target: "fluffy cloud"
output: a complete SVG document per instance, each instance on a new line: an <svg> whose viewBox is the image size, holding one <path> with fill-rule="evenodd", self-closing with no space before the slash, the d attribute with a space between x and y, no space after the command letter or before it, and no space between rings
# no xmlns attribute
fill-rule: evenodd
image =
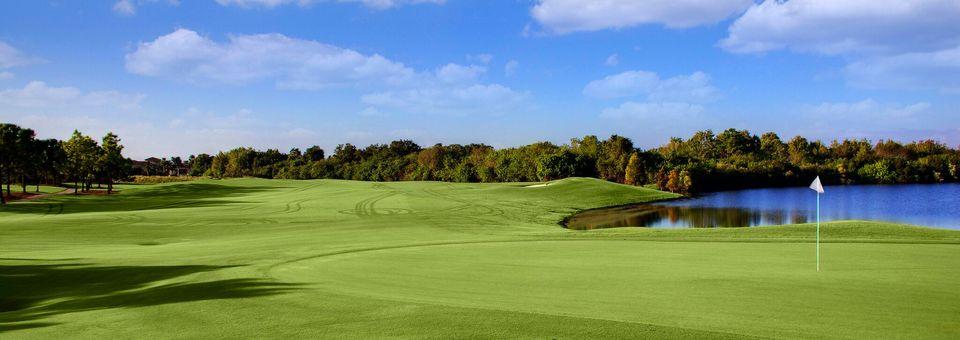
<svg viewBox="0 0 960 340"><path fill-rule="evenodd" d="M582 92L588 96L602 99L635 98L615 107L609 107L602 110L600 116L610 119L642 122L645 126L664 131L677 131L681 126L674 123L679 121L703 123L704 119L702 113L706 110L703 104L716 100L719 96L719 91L710 84L710 78L707 74L700 72L663 79L656 73L646 71L636 70L613 75L588 83Z"/></svg>
<svg viewBox="0 0 960 340"><path fill-rule="evenodd" d="M799 134L829 140L837 138L864 138L873 140L886 139L896 136L905 140L934 139L954 143L958 141L954 122L955 112L938 108L928 102L919 102L904 104L880 101L870 98L859 101L841 102L826 102L804 105L800 109L793 122L783 128Z"/></svg>
<svg viewBox="0 0 960 340"><path fill-rule="evenodd" d="M857 102L825 102L818 105L808 107L807 110L814 119L830 123L834 123L838 121L870 122L866 124L875 124L881 121L894 121L898 124L902 123L907 120L915 121L918 116L928 111L931 105L925 102L920 102L907 105L902 105L891 103L881 103L871 99L867 99Z"/></svg>
<svg viewBox="0 0 960 340"><path fill-rule="evenodd" d="M844 72L852 84L866 88L923 89L933 89L948 93L960 93L960 45L956 48L932 52L910 53L888 56L868 58L851 63L845 68Z"/></svg>
<svg viewBox="0 0 960 340"><path fill-rule="evenodd" d="M271 116L266 118L250 110L244 109L225 114L193 108L180 113L154 113L140 107L130 107L138 103L142 96L111 91L95 92L84 92L72 87L38 89L35 85L33 91L13 90L0 91L0 121L10 122L35 129L40 138L68 138L74 128L97 139L109 131L119 135L125 147L124 154L137 160L153 156L169 156L203 152L209 153L241 146L249 146L263 149L270 148L299 146L315 144L324 137L308 127L294 125ZM30 101L18 101L16 106L11 106L8 102L13 92L22 97L22 92L29 92ZM47 99L46 104L39 104L36 99ZM265 129L276 133L264 134Z"/></svg>
<svg viewBox="0 0 960 340"><path fill-rule="evenodd" d="M604 64L607 66L612 66L610 67L616 66L620 63L619 56L617 53L611 55L606 59Z"/></svg>
<svg viewBox="0 0 960 340"><path fill-rule="evenodd" d="M520 66L518 61L514 60L509 60L504 66L504 73L507 77L511 77L516 74L516 72Z"/></svg>
<svg viewBox="0 0 960 340"><path fill-rule="evenodd" d="M584 88L583 93L588 96L603 99L610 99L632 97L644 97L651 101L669 101L706 102L718 98L718 91L710 83L710 78L707 74L700 72L695 72L689 75L683 75L662 79L655 73L641 70L635 70L609 76L602 79L592 81Z"/></svg>
<svg viewBox="0 0 960 340"><path fill-rule="evenodd" d="M52 87L43 82L34 81L18 89L9 89L0 91L0 102L3 106L32 109L95 108L112 108L127 111L138 109L145 96L141 94L127 94L116 91L103 91L85 92L73 87Z"/></svg>
<svg viewBox="0 0 960 340"><path fill-rule="evenodd" d="M134 135L149 136L152 131L139 131L138 125L143 118L140 114L141 104L145 97L141 94L112 91L86 91L70 86L51 86L41 81L33 81L20 88L0 89L0 121L9 122L35 129L41 138L68 138L73 129L78 129L88 134L98 137L109 131L124 132L121 136L126 140ZM148 141L146 137L144 143L163 144Z"/></svg>
<svg viewBox="0 0 960 340"><path fill-rule="evenodd" d="M953 0L854 0L844 1L822 0L792 0L788 1L765 1L753 6L730 26L728 37L719 42L721 47L733 53L760 53L781 50L841 56L851 60L845 71L851 84L864 87L883 88L938 89L944 91L955 91L958 87L957 75L960 74L957 59L960 52L960 2Z"/></svg>
<svg viewBox="0 0 960 340"><path fill-rule="evenodd" d="M117 15L125 17L131 17L137 15L138 6L162 2L170 6L179 6L181 0L117 0L112 7L113 12Z"/></svg>
<svg viewBox="0 0 960 340"><path fill-rule="evenodd" d="M151 42L141 43L135 51L126 55L126 68L129 72L141 75L182 79L194 82L215 82L239 84L268 79L274 80L279 88L314 89L335 86L354 85L367 82L399 83L414 76L413 70L400 63L394 62L379 55L364 55L359 52L313 41L290 38L280 34L237 35L231 37L225 42L217 42L186 29L178 29Z"/></svg>
<svg viewBox="0 0 960 340"><path fill-rule="evenodd" d="M789 1L766 1L754 5L730 26L728 37L721 41L721 46L731 52L744 53L757 53L782 49L829 54L897 53L923 50L935 50L954 47L960 44L960 3L954 0L849 0L845 1L825 0L793 0Z"/></svg>
<svg viewBox="0 0 960 340"><path fill-rule="evenodd" d="M535 20L552 32L561 34L578 31L593 31L605 29L617 29L646 24L661 24L670 28L685 28L716 23L740 13L752 4L752 0L596 0L589 1L578 0L541 0L531 9L531 14Z"/></svg>
<svg viewBox="0 0 960 340"><path fill-rule="evenodd" d="M118 0L111 9L119 15L124 16L132 16L136 14L136 8L132 1L128 0Z"/></svg>
<svg viewBox="0 0 960 340"><path fill-rule="evenodd" d="M482 54L470 55L467 56L467 60L470 62L486 64L488 64L494 59L493 55L485 53Z"/></svg>
<svg viewBox="0 0 960 340"><path fill-rule="evenodd" d="M282 89L297 89L316 90L332 87L347 87L377 91L362 96L360 100L372 110L384 111L392 110L416 113L444 113L465 114L486 112L501 113L521 101L524 95L500 84L481 84L487 67L476 65L447 64L434 70L418 72L402 64L378 55L364 55L358 52L312 41L296 39L277 34L242 35L232 36L225 42L217 42L186 29L180 29L150 42L140 44L136 50L126 56L126 67L129 72L142 75L179 79L194 82L214 82L232 84L241 84L269 80Z"/></svg>
<svg viewBox="0 0 960 340"><path fill-rule="evenodd" d="M429 74L421 74L411 86L363 95L360 101L369 106L364 112L375 112L381 116L383 111L397 111L410 113L447 114L452 115L505 114L519 109L528 95L499 84L483 84L480 79L486 72L486 68L478 65L462 65L450 63Z"/></svg>
<svg viewBox="0 0 960 340"><path fill-rule="evenodd" d="M442 67L436 71L436 78L443 83L469 83L477 81L480 76L486 72L486 68L476 65L471 65L467 66L451 63Z"/></svg>
<svg viewBox="0 0 960 340"><path fill-rule="evenodd" d="M302 7L308 6L314 3L326 1L324 0L216 0L216 2L223 6L230 6L232 5L244 8L272 8L283 5L296 4ZM330 0L338 2L358 2L368 7L376 9L386 9L401 5L410 4L432 3L433 4L443 4L447 0Z"/></svg>
<svg viewBox="0 0 960 340"><path fill-rule="evenodd" d="M666 121L681 119L690 118L703 112L705 107L697 104L678 102L635 102L629 101L615 108L607 108L602 111L601 116L607 118L621 119L623 118Z"/></svg>
<svg viewBox="0 0 960 340"><path fill-rule="evenodd" d="M524 102L525 95L509 88L498 84L485 85L480 84L466 86L450 87L437 87L383 92L364 95L361 100L366 104L376 107L414 113L449 114L457 115L476 114L506 114L516 109Z"/></svg>
<svg viewBox="0 0 960 340"><path fill-rule="evenodd" d="M26 65L37 61L26 56L21 52L15 48L1 41L0 42L0 69Z"/></svg>

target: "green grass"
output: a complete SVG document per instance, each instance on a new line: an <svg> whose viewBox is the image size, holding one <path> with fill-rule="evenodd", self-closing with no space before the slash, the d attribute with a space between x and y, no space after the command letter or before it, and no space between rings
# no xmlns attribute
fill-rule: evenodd
<svg viewBox="0 0 960 340"><path fill-rule="evenodd" d="M61 192L67 189L64 187L54 186L42 185L40 186L39 187L39 193L44 194L48 194ZM29 188L28 186L28 191L32 192L36 192L36 186L30 186Z"/></svg>
<svg viewBox="0 0 960 340"><path fill-rule="evenodd" d="M42 185L39 186L39 192L37 192L37 186L33 185L27 185L27 192L31 194L39 193L42 194L48 194L57 193L65 190L68 188L56 186ZM12 184L11 189L14 193L18 193L22 191L21 185L17 184ZM4 185L4 189L6 188Z"/></svg>
<svg viewBox="0 0 960 340"><path fill-rule="evenodd" d="M823 272L815 273L813 225L725 229L617 229L569 232L556 223L577 210L670 198L671 194L588 179L567 179L544 187L524 188L525 184L454 184L430 182L375 183L344 181L291 181L244 179L144 185L122 185L117 196L53 196L39 201L14 203L0 209L0 338L287 338L291 337L356 338L387 337L424 338L957 338L960 334L960 232L863 221L824 223Z"/></svg>

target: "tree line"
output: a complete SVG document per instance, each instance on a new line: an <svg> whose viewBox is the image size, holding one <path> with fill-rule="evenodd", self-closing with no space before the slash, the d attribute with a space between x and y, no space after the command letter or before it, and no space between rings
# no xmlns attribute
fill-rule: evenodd
<svg viewBox="0 0 960 340"><path fill-rule="evenodd" d="M338 145L329 156L318 146L282 152L276 149L261 150L245 147L209 154L192 155L185 160L175 156L152 165L145 171L167 174L184 169L190 175L217 178L250 177L285 179L341 179L375 181L431 180L455 182L520 182L545 181L571 177L593 177L630 185L653 185L662 190L686 194L757 187L804 185L817 174L827 183L844 184L940 183L960 181L960 152L932 139L904 144L889 139L873 143L865 139L834 141L828 144L797 136L785 142L777 134L770 132L757 136L746 130L729 129L717 134L710 130L696 132L690 138L672 138L665 145L650 149L637 148L629 138L617 135L604 139L591 135L573 139L562 145L540 142L517 147L496 149L486 144L437 144L425 147L408 140L393 141L387 144L374 144L361 148L349 143ZM110 192L113 182L133 174L130 160L123 157L119 137L109 132L100 143L76 131L68 141L36 140L33 131L4 123L0 129L0 171L9 195L11 183L17 181L26 189L27 183L58 183L71 179L78 190L89 190L94 183L106 183Z"/></svg>
<svg viewBox="0 0 960 340"><path fill-rule="evenodd" d="M729 129L716 134L710 130L696 132L687 139L673 138L663 146L646 150L635 147L629 138L616 135L603 139L590 135L559 145L548 142L540 142L518 147L497 149L483 144L439 144L423 147L409 140L401 140L359 148L351 144L339 144L328 158L319 147L313 146L303 152L295 148L286 153L273 149L262 151L251 148L238 148L212 155L191 156L192 173L218 178L249 177L292 179L311 179L322 178L379 181L430 180L457 182L512 182L545 181L575 176L598 178L631 185L653 184L661 190L687 194L744 188L804 185L816 174L829 183L844 184L940 183L960 181L960 152L936 141L926 140L903 144L889 139L873 143L865 139L834 141L828 144L797 136L785 142L777 134L770 132L757 136L745 130Z"/></svg>
<svg viewBox="0 0 960 340"><path fill-rule="evenodd" d="M12 196L11 184L16 183L20 184L22 193L27 193L29 185L35 185L35 191L39 192L39 187L42 183L60 185L67 180L73 182L74 193L91 190L94 183L105 183L108 187L108 193L112 193L114 182L127 176L130 170L130 160L122 156L123 147L118 136L112 133L105 134L100 143L76 130L68 141L53 139L37 139L34 130L12 124L0 123L0 184L6 185L6 196ZM6 197L0 193L0 203L6 203Z"/></svg>

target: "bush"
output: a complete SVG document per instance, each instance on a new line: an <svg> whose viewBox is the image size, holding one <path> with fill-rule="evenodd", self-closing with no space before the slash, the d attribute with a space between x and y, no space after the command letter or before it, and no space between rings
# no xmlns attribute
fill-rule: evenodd
<svg viewBox="0 0 960 340"><path fill-rule="evenodd" d="M177 182L193 181L194 180L200 179L203 177L195 176L133 176L131 183L140 184L155 184Z"/></svg>

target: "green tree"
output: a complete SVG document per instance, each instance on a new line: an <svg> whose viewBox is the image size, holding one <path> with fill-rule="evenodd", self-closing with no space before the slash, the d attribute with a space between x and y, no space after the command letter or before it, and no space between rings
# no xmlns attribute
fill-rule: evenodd
<svg viewBox="0 0 960 340"><path fill-rule="evenodd" d="M226 166L228 162L228 158L227 154L223 152L220 152L211 159L211 164L209 168L206 172L207 175L213 178L220 179L226 177Z"/></svg>
<svg viewBox="0 0 960 340"><path fill-rule="evenodd" d="M120 143L119 137L111 132L103 137L101 144L102 151L100 157L100 162L101 168L107 182L108 188L107 190L108 194L112 194L114 179L124 177L124 166L125 160L122 154L123 147ZM176 157L177 161L179 161L179 157Z"/></svg>
<svg viewBox="0 0 960 340"><path fill-rule="evenodd" d="M17 172L19 176L23 194L27 193L27 188L29 180L37 180L36 172L38 171L39 153L39 145L35 137L35 132L31 129L20 129L17 140Z"/></svg>
<svg viewBox="0 0 960 340"><path fill-rule="evenodd" d="M760 138L760 151L764 159L776 161L787 161L788 155L787 147L776 133L772 132L766 132Z"/></svg>
<svg viewBox="0 0 960 340"><path fill-rule="evenodd" d="M190 173L191 176L201 176L205 174L211 167L213 157L207 154L203 153L195 156L190 156L188 163L191 170Z"/></svg>
<svg viewBox="0 0 960 340"><path fill-rule="evenodd" d="M303 155L305 159L309 162L316 162L324 159L325 157L324 150L318 146L314 145L306 149Z"/></svg>
<svg viewBox="0 0 960 340"><path fill-rule="evenodd" d="M805 138L800 136L796 136L788 142L787 147L788 155L790 163L797 165L801 165L806 164L812 161L813 157L812 144Z"/></svg>
<svg viewBox="0 0 960 340"><path fill-rule="evenodd" d="M626 166L630 156L634 151L633 145L630 139L617 135L613 135L601 143L600 153L597 159L597 167L599 176L605 180L623 183Z"/></svg>
<svg viewBox="0 0 960 340"><path fill-rule="evenodd" d="M595 135L587 135L581 139L573 138L570 142L570 148L573 153L577 155L577 176L592 177L597 177L597 159L600 149L600 141Z"/></svg>
<svg viewBox="0 0 960 340"><path fill-rule="evenodd" d="M38 141L39 147L38 146L40 156L38 162L38 170L37 190L39 193L39 184L43 181L52 181L53 184L59 185L62 171L66 160L66 156L62 148L61 142L55 139L46 139Z"/></svg>
<svg viewBox="0 0 960 340"><path fill-rule="evenodd" d="M898 175L892 167L890 162L886 160L881 160L876 162L868 164L863 167L858 171L858 175L865 180L877 184L892 184L896 182Z"/></svg>
<svg viewBox="0 0 960 340"><path fill-rule="evenodd" d="M633 152L630 157L625 170L625 184L637 186L638 185L642 185L644 176L641 162L638 153Z"/></svg>
<svg viewBox="0 0 960 340"><path fill-rule="evenodd" d="M63 148L68 162L66 170L74 181L74 194L79 194L80 186L80 182L83 181L85 186L95 172L99 155L97 143L91 138L80 133L76 129L69 140L63 143Z"/></svg>
<svg viewBox="0 0 960 340"><path fill-rule="evenodd" d="M715 159L718 154L718 141L711 130L697 131L692 137L685 142L685 149L687 149L690 157L703 160L704 159Z"/></svg>
<svg viewBox="0 0 960 340"><path fill-rule="evenodd" d="M576 159L577 155L566 149L563 149L558 152L551 154L541 156L538 161L538 176L541 181L547 181L569 177L575 174L577 168Z"/></svg>
<svg viewBox="0 0 960 340"><path fill-rule="evenodd" d="M6 195L10 195L10 187L9 185L14 168L18 151L17 143L21 128L18 125L4 123L0 125L0 185L7 184L7 191ZM0 187L0 204L5 204L6 202L2 187Z"/></svg>
<svg viewBox="0 0 960 340"><path fill-rule="evenodd" d="M721 153L721 157L731 157L736 156L747 157L755 155L760 148L761 143L759 138L751 134L746 130L739 130L730 128L724 131L718 135L716 140Z"/></svg>

